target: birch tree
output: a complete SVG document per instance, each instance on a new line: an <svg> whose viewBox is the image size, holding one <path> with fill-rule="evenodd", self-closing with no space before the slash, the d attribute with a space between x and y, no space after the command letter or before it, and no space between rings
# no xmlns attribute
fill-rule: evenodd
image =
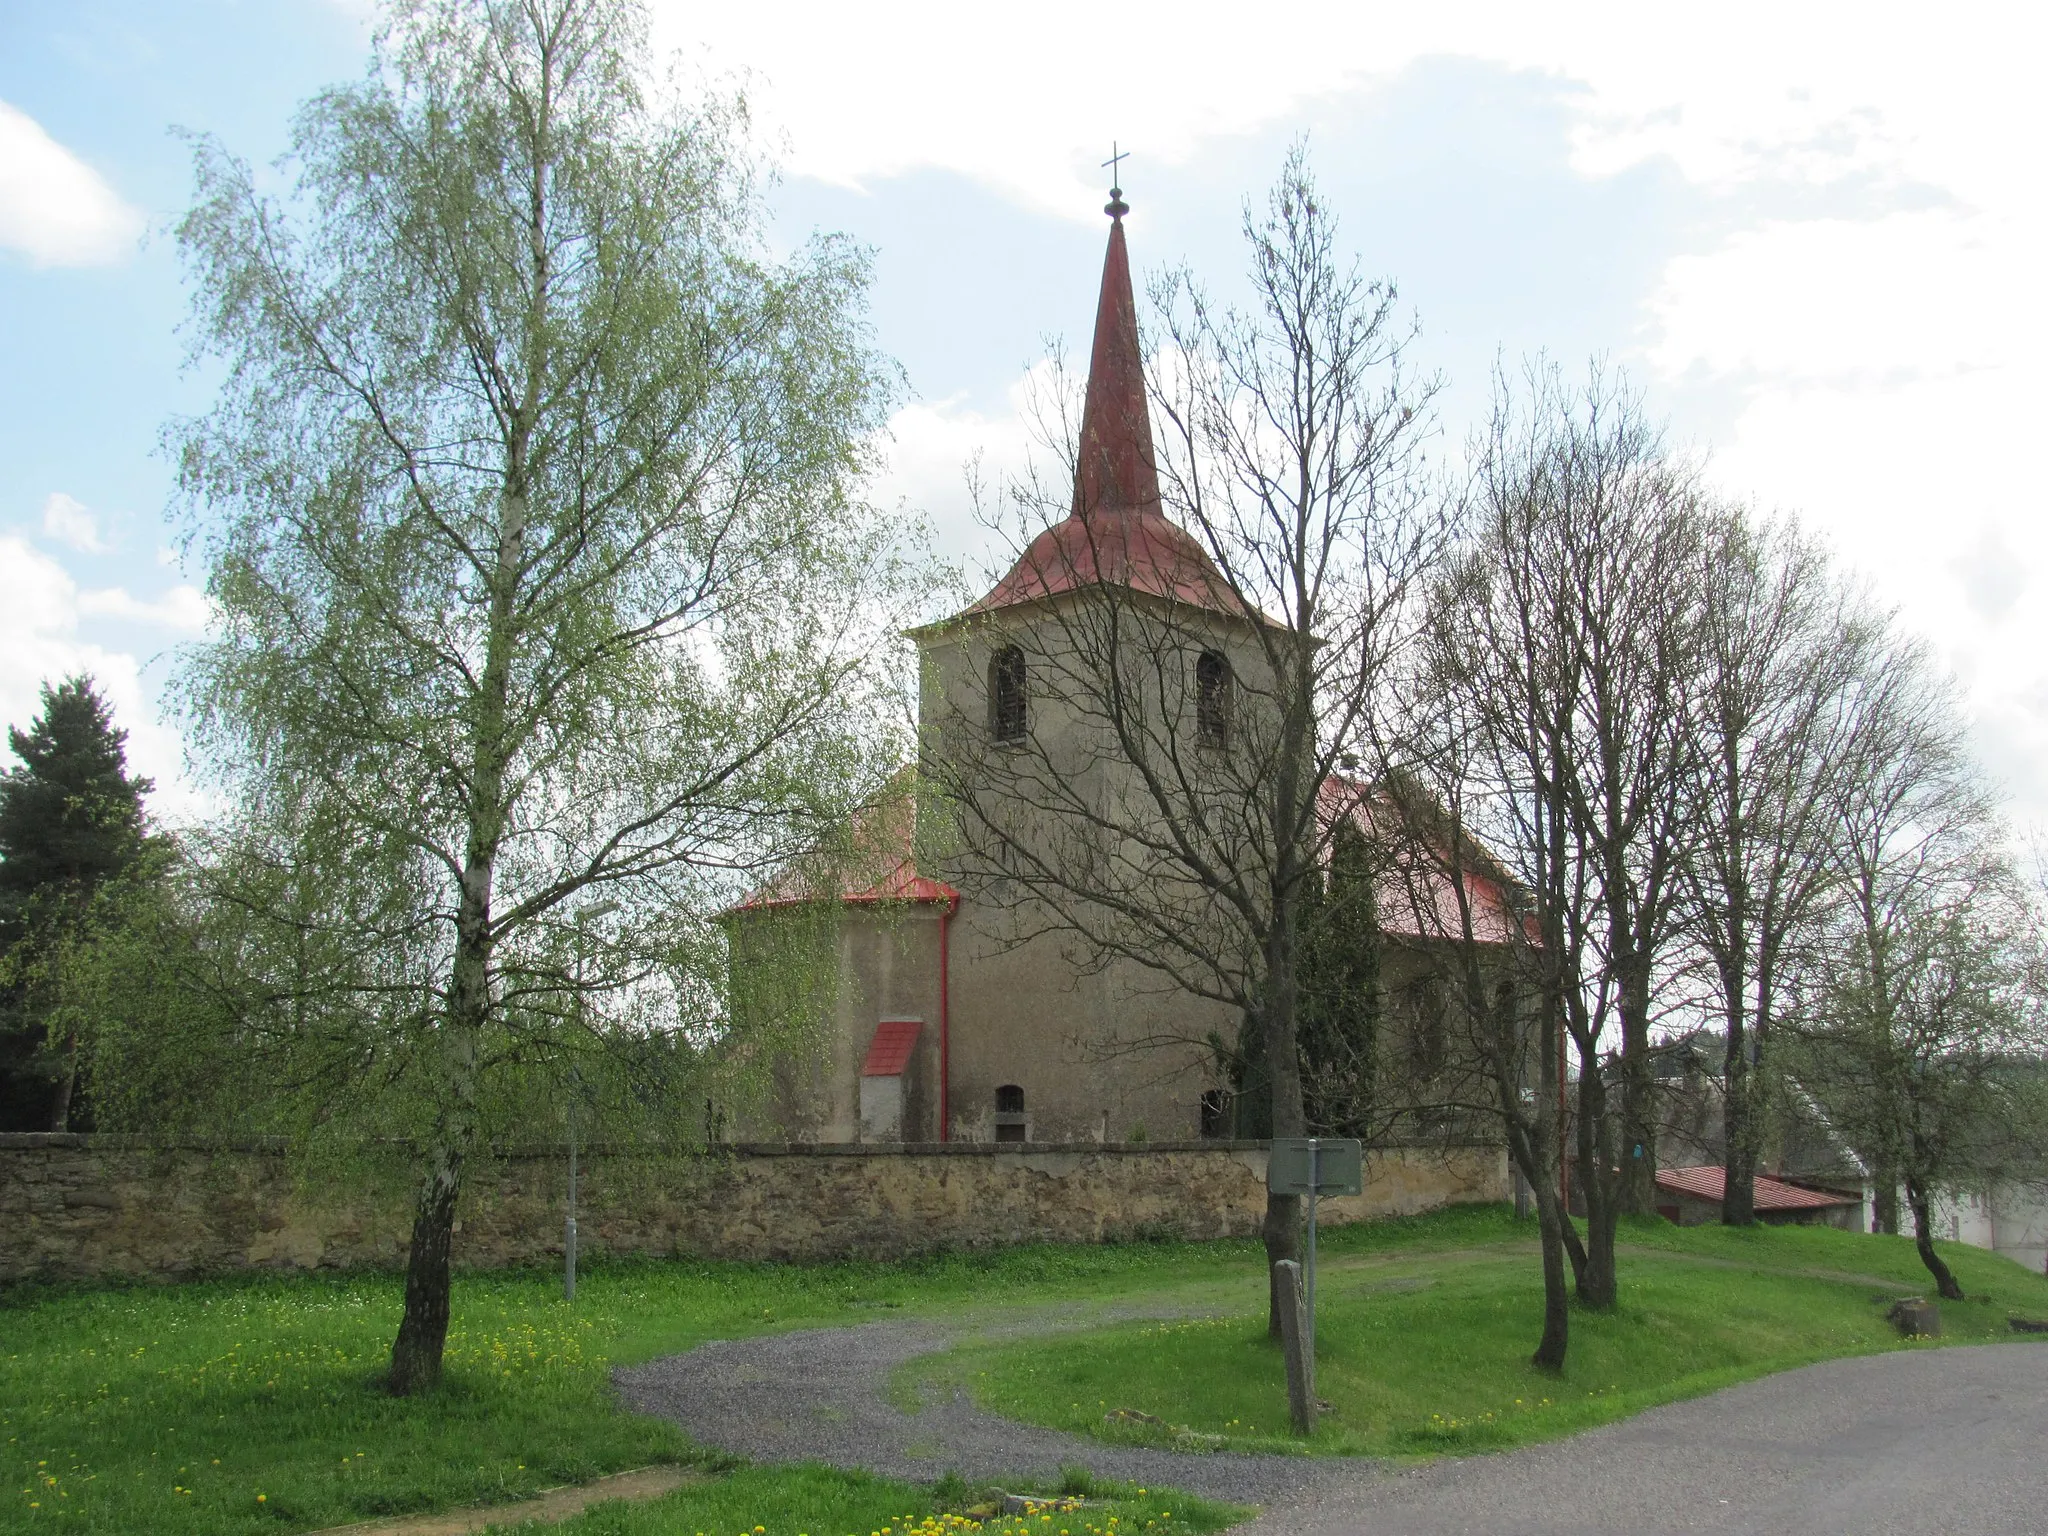
<svg viewBox="0 0 2048 1536"><path fill-rule="evenodd" d="M878 726L878 674L910 578L859 490L895 375L872 351L861 315L865 261L832 239L774 261L759 240L759 180L737 99L688 103L649 70L643 15L629 0L399 0L387 13L367 79L320 93L298 113L280 191L208 139L196 144L196 199L176 230L193 288L193 351L224 370L213 410L170 428L194 540L207 558L220 627L183 673L196 752L238 814L221 894L264 932L271 1016L352 1046L354 1072L294 1079L300 1099L337 1085L311 1119L405 1142L419 1190L389 1388L414 1393L438 1381L450 1309L450 1244L466 1166L525 1113L533 1080L566 1081L604 1017L653 1049L678 1030L718 1025L710 975L724 960L706 921L754 872L814 846L904 747ZM610 902L616 915L594 935L576 913Z"/></svg>
<svg viewBox="0 0 2048 1536"><path fill-rule="evenodd" d="M1944 1298L1961 1299L1961 1288L1932 1245L1931 1208L1935 1197L1965 1187L1990 1166L1996 1150L2041 1141L2031 1089L2048 1036L2042 1030L2039 949L2031 908L2006 854L1992 799L1967 749L1964 724L1950 686L1935 673L1922 647L1888 631L1856 680L1857 752L1826 805L1838 829L1834 865L1837 885L1794 1066L1795 1075L1867 1164L1877 1190L1879 1227L1896 1232L1902 1190L1919 1254Z"/></svg>

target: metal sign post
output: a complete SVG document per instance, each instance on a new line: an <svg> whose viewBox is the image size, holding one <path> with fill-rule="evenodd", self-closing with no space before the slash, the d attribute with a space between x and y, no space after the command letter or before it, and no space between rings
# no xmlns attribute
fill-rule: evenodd
<svg viewBox="0 0 2048 1536"><path fill-rule="evenodd" d="M576 1112L584 1090L579 1068L571 1066L571 1091L564 1110L568 1136L568 1168L564 1247L563 1291L566 1302L575 1301L578 1236L577 1213L578 1187L578 1155ZM603 900L580 907L574 911L574 977L573 994L574 1016L580 1038L585 1023L584 957L588 923L618 911L621 905L615 900Z"/></svg>
<svg viewBox="0 0 2048 1536"><path fill-rule="evenodd" d="M1312 1382L1315 1357L1316 1331L1317 1238L1318 1232L1317 1209L1319 1195L1322 1151L1319 1138L1310 1140L1307 1206L1307 1271L1306 1282L1307 1328L1307 1350Z"/></svg>
<svg viewBox="0 0 2048 1536"><path fill-rule="evenodd" d="M577 1230L577 1145L572 1112L568 1152L568 1193L564 1237L564 1299L573 1303L576 1294Z"/></svg>
<svg viewBox="0 0 2048 1536"><path fill-rule="evenodd" d="M1304 1287L1307 1317L1305 1348L1307 1369L1312 1382L1315 1354L1318 1200L1321 1195L1355 1195L1362 1192L1362 1145L1353 1138L1275 1138L1269 1148L1268 1186L1271 1193L1305 1195L1308 1203Z"/></svg>

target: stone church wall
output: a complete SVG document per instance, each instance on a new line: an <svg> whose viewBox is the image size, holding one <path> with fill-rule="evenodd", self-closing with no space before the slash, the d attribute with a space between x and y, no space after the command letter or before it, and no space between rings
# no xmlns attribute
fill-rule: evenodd
<svg viewBox="0 0 2048 1536"><path fill-rule="evenodd" d="M592 1149L583 1155L578 1237L583 1253L769 1260L884 1258L922 1251L1048 1241L1089 1242L1158 1235L1206 1238L1254 1235L1263 1212L1266 1151L1261 1143L1198 1142L1091 1146L731 1147L711 1156L665 1161ZM400 1178L302 1186L277 1149L150 1144L117 1137L0 1134L0 1280L172 1277L231 1270L390 1267L401 1264L411 1219ZM560 1147L521 1149L474 1166L455 1236L458 1264L483 1268L560 1260L566 1171ZM1505 1157L1496 1147L1392 1148L1371 1154L1365 1194L1321 1203L1329 1225L1509 1196Z"/></svg>

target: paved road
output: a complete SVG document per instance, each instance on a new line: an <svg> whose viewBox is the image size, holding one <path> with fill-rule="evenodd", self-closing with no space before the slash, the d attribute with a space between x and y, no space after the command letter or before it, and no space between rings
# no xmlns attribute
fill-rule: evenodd
<svg viewBox="0 0 2048 1536"><path fill-rule="evenodd" d="M2048 1348L2023 1344L1920 1350L1823 1363L1657 1410L1571 1439L1508 1454L1442 1461L1403 1473L1363 1460L1189 1454L1119 1446L1004 1420L959 1399L907 1411L887 1401L886 1382L897 1364L959 1341L947 1325L905 1321L722 1342L616 1374L626 1404L676 1420L699 1442L765 1462L822 1462L926 1481L952 1469L978 1480L1042 1488L1066 1465L1264 1507L1242 1536L1576 1536L1586 1533L1714 1533L1718 1536L1994 1536L2048 1532ZM1042 1314L1012 1321L1018 1331L1047 1331ZM1101 1325L1098 1315L1065 1326Z"/></svg>
<svg viewBox="0 0 2048 1536"><path fill-rule="evenodd" d="M1581 1533L1713 1533L1717 1536L1987 1536L2048 1532L2048 1350L2011 1344L1908 1352L1823 1363L1664 1408L1559 1442L1506 1455L1439 1462L1418 1471L1317 1490L1298 1503L1276 1507L1233 1536L1577 1536Z"/></svg>

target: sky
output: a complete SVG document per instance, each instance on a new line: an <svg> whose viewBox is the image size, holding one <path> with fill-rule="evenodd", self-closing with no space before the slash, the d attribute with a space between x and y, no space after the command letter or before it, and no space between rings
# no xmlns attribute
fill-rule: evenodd
<svg viewBox="0 0 2048 1536"><path fill-rule="evenodd" d="M771 238L790 247L815 230L841 230L873 250L875 333L908 379L879 495L921 509L970 565L994 552L968 511L962 467L972 453L1001 468L1023 453L1022 382L1052 340L1085 351L1105 232L1103 159L1119 144L1132 255L1142 273L1183 263L1225 293L1243 265L1238 221L1300 137L1364 268L1394 281L1421 327L1413 358L1442 375L1445 454L1484 408L1493 367L1542 351L1571 367L1598 356L1624 367L1723 491L1802 519L1929 643L1963 690L1981 756L2023 830L2048 825L2048 484L2035 465L2048 395L2048 176L2036 66L2048 21L2025 6L1517 4L1294 3L1256 27L1246 7L1164 4L694 6L654 0L654 41L688 79L746 92L761 144L780 161ZM294 103L365 68L375 8L365 0L7 0L0 8L0 720L26 725L43 679L86 668L102 679L167 815L196 806L168 693L178 650L205 632L204 572L181 561L166 512L173 469L157 447L166 420L206 408L210 378L182 365L183 288L167 227L190 194L189 132L262 163L284 151Z"/></svg>

